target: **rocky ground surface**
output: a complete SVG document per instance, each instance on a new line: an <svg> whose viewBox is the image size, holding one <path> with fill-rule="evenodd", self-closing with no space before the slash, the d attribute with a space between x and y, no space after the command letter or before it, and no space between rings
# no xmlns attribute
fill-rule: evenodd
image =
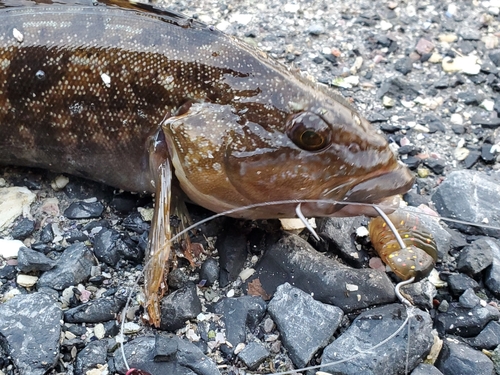
<svg viewBox="0 0 500 375"><path fill-rule="evenodd" d="M141 273L149 226L145 219L152 206L152 198L114 191L109 187L44 171L0 167L0 343L0 374L40 375L45 373L86 374L126 373L127 369L118 346L122 340L128 365L156 374L261 374L281 372L319 364L324 372L340 374L500 374L500 332L498 300L500 296L500 230L500 165L500 1L388 1L376 0L281 2L222 1L174 2L172 8L245 40L283 62L295 65L318 81L338 90L384 134L400 157L417 175L417 183L405 197L410 206L430 207L444 217L455 217L491 228L439 223L422 214L417 225L425 224L436 239L439 256L436 270L429 278L402 288L404 294L415 306L408 309L397 300L394 289L397 278L380 265L363 230L368 218L324 219L317 222L322 241L281 231L279 221L253 223L220 218L200 227L192 241L203 245L200 268L193 269L183 259L168 279L172 293L163 299L161 330L155 330L142 322L139 289L135 287L122 334L118 323L128 295ZM189 207L195 221L210 214L199 207ZM302 370L305 375L319 370Z"/></svg>

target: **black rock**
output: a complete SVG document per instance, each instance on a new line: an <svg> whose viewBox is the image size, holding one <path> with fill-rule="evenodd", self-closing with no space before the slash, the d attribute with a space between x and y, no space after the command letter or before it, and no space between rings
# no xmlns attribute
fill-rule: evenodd
<svg viewBox="0 0 500 375"><path fill-rule="evenodd" d="M420 363L411 373L411 375L443 375L442 372L432 365L424 363Z"/></svg>
<svg viewBox="0 0 500 375"><path fill-rule="evenodd" d="M268 311L275 322L282 338L283 343L294 365L298 367L305 367L318 350L324 347L329 343L341 321L343 316L342 310L338 307L325 304L315 300L308 294L286 283L278 287L268 307Z"/></svg>
<svg viewBox="0 0 500 375"><path fill-rule="evenodd" d="M68 247L57 261L55 267L43 273L37 283L37 288L48 287L57 290L62 290L70 286L75 285L88 279L91 274L91 267L97 265L95 257L89 249L82 243L77 243Z"/></svg>
<svg viewBox="0 0 500 375"><path fill-rule="evenodd" d="M382 84L376 95L380 100L384 95L389 95L401 99L405 97L409 100L412 100L419 96L422 90L422 88L419 84L412 82L406 80L400 77L396 77L389 79Z"/></svg>
<svg viewBox="0 0 500 375"><path fill-rule="evenodd" d="M443 347L435 364L437 368L445 374L468 374L495 375L494 367L492 362L486 355L479 351L473 349L467 345L459 342L453 338L449 338L444 341Z"/></svg>
<svg viewBox="0 0 500 375"><path fill-rule="evenodd" d="M466 131L466 129L464 125L456 124L452 124L451 127L453 132L458 135L464 134Z"/></svg>
<svg viewBox="0 0 500 375"><path fill-rule="evenodd" d="M493 255L493 261L490 267L486 270L484 280L485 284L490 291L498 298L500 297L500 241L490 238L483 238L489 244L491 251Z"/></svg>
<svg viewBox="0 0 500 375"><path fill-rule="evenodd" d="M0 279L12 280L16 277L18 272L15 266L11 265L5 265L4 267L0 268Z"/></svg>
<svg viewBox="0 0 500 375"><path fill-rule="evenodd" d="M432 170L435 174L439 175L443 173L445 168L445 161L441 159L440 159L429 158L424 160L424 165L425 165Z"/></svg>
<svg viewBox="0 0 500 375"><path fill-rule="evenodd" d="M226 341L228 341L232 344L233 348L240 343L244 343L246 340L246 327L252 331L255 329L263 317L266 311L266 304L261 297L246 296L235 298L224 298L216 303L213 307L213 311L217 314L221 314L226 328Z"/></svg>
<svg viewBox="0 0 500 375"><path fill-rule="evenodd" d="M391 304L385 306L369 310L360 314L346 331L331 344L324 349L321 364L321 370L329 373L375 375L382 374L395 374L404 373L407 363L410 370L417 366L429 351L433 343L432 322L429 314L416 308L409 319L410 325L410 333L407 326L400 330L407 316L406 308L400 304ZM328 363L339 361L352 357L356 353L355 359L332 365L327 366ZM388 338L391 334L395 334L393 338L381 345L381 341ZM410 351L407 358L407 347Z"/></svg>
<svg viewBox="0 0 500 375"><path fill-rule="evenodd" d="M491 152L492 145L489 143L484 143L481 147L481 157L483 161L487 163L491 163L495 161L497 159L496 158L495 154Z"/></svg>
<svg viewBox="0 0 500 375"><path fill-rule="evenodd" d="M398 153L401 155L408 155L415 156L421 152L423 150L419 147L414 145L403 145L405 146L401 146L398 150Z"/></svg>
<svg viewBox="0 0 500 375"><path fill-rule="evenodd" d="M480 350L484 349L491 350L496 348L500 343L500 324L495 321L490 321L482 331L474 338L466 340L469 345L475 348Z"/></svg>
<svg viewBox="0 0 500 375"><path fill-rule="evenodd" d="M181 268L177 268L170 272L167 279L168 280L168 284L171 288L173 290L181 289L191 283L191 282L187 273L186 274L186 270Z"/></svg>
<svg viewBox="0 0 500 375"><path fill-rule="evenodd" d="M246 236L233 226L230 226L218 237L215 246L219 252L220 275L219 280L220 286L223 287L236 280L244 265L247 255L247 243Z"/></svg>
<svg viewBox="0 0 500 375"><path fill-rule="evenodd" d="M120 259L125 259L134 261L136 263L140 263L144 256L144 252L137 246L135 246L127 234L122 234L113 229L103 229L95 236L94 243L94 253L99 260L111 266L116 266Z"/></svg>
<svg viewBox="0 0 500 375"><path fill-rule="evenodd" d="M366 219L362 217L351 217L349 218L323 218L317 220L317 234L326 241L328 250L337 254L348 264L353 267L358 268L369 265L368 264L370 257L367 251L363 250L359 250L356 246L356 235L355 230L366 223Z"/></svg>
<svg viewBox="0 0 500 375"><path fill-rule="evenodd" d="M472 92L461 92L457 94L457 97L463 101L465 105L473 105L477 106L484 100L484 96L485 95Z"/></svg>
<svg viewBox="0 0 500 375"><path fill-rule="evenodd" d="M372 305L393 302L395 298L394 287L385 273L370 269L355 269L349 268L313 249L310 244L298 236L290 234L283 233L281 238L267 249L264 255L256 266L256 271L247 281L245 285L258 278L263 288L267 294L272 295L278 286L287 282L309 294L314 294L315 299L322 302L340 307L344 312L348 312L367 307Z"/></svg>
<svg viewBox="0 0 500 375"><path fill-rule="evenodd" d="M46 256L42 253L29 249L23 246L18 253L18 268L23 272L27 273L35 271L45 271L49 270L55 266L56 262Z"/></svg>
<svg viewBox="0 0 500 375"><path fill-rule="evenodd" d="M431 282L427 281L419 281L401 287L401 293L414 305L418 307L423 310L428 309L432 309L433 305L433 299L437 293L435 286Z"/></svg>
<svg viewBox="0 0 500 375"><path fill-rule="evenodd" d="M57 364L59 357L59 343L61 332L61 324L62 312L55 301L47 294L41 292L24 295L19 295L4 303L0 304L0 343L12 360L18 372L24 375L43 375Z"/></svg>
<svg viewBox="0 0 500 375"><path fill-rule="evenodd" d="M471 168L476 164L480 157L480 153L477 151L472 150L463 162L464 168L469 169Z"/></svg>
<svg viewBox="0 0 500 375"><path fill-rule="evenodd" d="M396 61L394 64L394 69L405 75L411 72L413 68L413 61L410 57L406 57Z"/></svg>
<svg viewBox="0 0 500 375"><path fill-rule="evenodd" d="M324 60L323 59L323 58L319 56L315 56L317 57L314 57L312 61L317 64L322 64Z"/></svg>
<svg viewBox="0 0 500 375"><path fill-rule="evenodd" d="M370 123L385 122L389 120L389 118L383 114L378 112L370 112L366 117L367 119Z"/></svg>
<svg viewBox="0 0 500 375"><path fill-rule="evenodd" d="M491 129L497 128L500 124L500 118L496 117L492 117L489 113L485 113L479 112L475 114L474 114L471 119L471 123L474 125L480 125L485 128L493 128Z"/></svg>
<svg viewBox="0 0 500 375"><path fill-rule="evenodd" d="M436 316L435 327L441 335L447 334L451 334L463 337L470 337L478 335L483 328L492 320L498 320L500 317L500 312L495 308L489 305L483 306L477 306L471 309L463 307L458 303L452 302L449 306L448 311L444 313L440 313Z"/></svg>
<svg viewBox="0 0 500 375"><path fill-rule="evenodd" d="M107 340L98 340L89 342L85 348L78 353L75 363L74 370L74 375L85 375L87 371L97 367L98 364L102 364L106 363L107 358L107 354L108 344Z"/></svg>
<svg viewBox="0 0 500 375"><path fill-rule="evenodd" d="M474 290L479 290L479 284L473 279L466 275L462 274L452 274L448 276L447 283L450 291L453 296L457 297L464 293L468 289L472 288Z"/></svg>
<svg viewBox="0 0 500 375"><path fill-rule="evenodd" d="M105 337L115 337L120 331L120 326L116 320L111 320L109 321L103 323L103 324L105 331Z"/></svg>
<svg viewBox="0 0 500 375"><path fill-rule="evenodd" d="M165 335L161 334L157 334L155 337L155 348L154 361L159 362L168 362L174 360L178 350L178 343L176 340L172 340L170 336Z"/></svg>
<svg viewBox="0 0 500 375"><path fill-rule="evenodd" d="M124 350L127 361L130 367L146 371L152 374L198 375L221 375L216 365L212 360L205 356L198 347L186 340L179 338L174 335L163 335L165 340L157 341L155 336L145 336L137 338L129 342L124 345ZM155 346L158 341L164 346L166 340L173 341L172 346L178 347L174 357L169 355L170 361L155 361L156 350ZM116 350L113 362L116 372L123 374L127 373L127 369L121 355L121 350Z"/></svg>
<svg viewBox="0 0 500 375"><path fill-rule="evenodd" d="M495 66L500 67L500 50L498 49L497 49L489 52L488 55L490 59L495 65Z"/></svg>
<svg viewBox="0 0 500 375"><path fill-rule="evenodd" d="M27 218L23 218L14 226L10 234L14 240L15 239L23 240L25 239L32 234L35 228L35 221L31 220Z"/></svg>
<svg viewBox="0 0 500 375"><path fill-rule="evenodd" d="M42 229L40 233L40 242L43 243L50 243L53 241L54 237L53 229L51 224L46 224Z"/></svg>
<svg viewBox="0 0 500 375"><path fill-rule="evenodd" d="M88 236L80 230L71 230L65 233L64 237L68 243L83 242L84 242L88 240Z"/></svg>
<svg viewBox="0 0 500 375"><path fill-rule="evenodd" d="M480 238L464 248L460 253L457 262L457 270L470 276L474 276L482 271L487 267L493 263L493 256L491 246L492 240L488 238Z"/></svg>
<svg viewBox="0 0 500 375"><path fill-rule="evenodd" d="M69 309L64 312L64 320L68 323L100 323L115 319L117 315L125 305L125 298L109 297L103 297L96 300L92 300L86 303L73 308Z"/></svg>
<svg viewBox="0 0 500 375"><path fill-rule="evenodd" d="M201 303L197 294L196 286L192 283L191 283L181 289L179 289L164 297L161 302L161 320L160 329L170 331L174 331L185 326L185 322L196 317L201 311Z"/></svg>
<svg viewBox="0 0 500 375"><path fill-rule="evenodd" d="M202 264L199 275L200 280L205 280L204 286L212 286L219 278L219 274L220 270L218 261L213 258L209 258Z"/></svg>
<svg viewBox="0 0 500 375"><path fill-rule="evenodd" d="M89 202L79 201L71 203L69 207L64 211L64 216L70 219L80 219L99 218L104 210L103 204L99 202Z"/></svg>
<svg viewBox="0 0 500 375"><path fill-rule="evenodd" d="M238 355L239 359L251 370L254 370L269 356L270 352L259 342L250 342Z"/></svg>
<svg viewBox="0 0 500 375"><path fill-rule="evenodd" d="M401 130L401 126L396 125L392 124L384 123L380 125L380 129L385 132L388 133L394 133L400 130Z"/></svg>
<svg viewBox="0 0 500 375"><path fill-rule="evenodd" d="M500 201L500 191L498 187L500 183L500 176L496 175L489 176L483 173L473 171L464 170L460 171L455 171L449 174L444 182L438 188L432 197L433 202L441 216L449 217L474 223L482 223L484 218L488 218L489 222L488 224L494 226L500 226L500 219L497 208ZM452 223L448 223L449 226L457 228L467 233L476 234L480 234L500 238L500 230L486 228L467 226L462 224Z"/></svg>
<svg viewBox="0 0 500 375"><path fill-rule="evenodd" d="M150 224L144 221L142 218L141 214L138 212L134 212L124 219L122 223L122 226L128 230L132 231L138 234L142 234L150 229Z"/></svg>
<svg viewBox="0 0 500 375"><path fill-rule="evenodd" d="M471 309L477 306L480 302L480 298L475 294L473 289L469 287L459 298L459 302L460 306Z"/></svg>
<svg viewBox="0 0 500 375"><path fill-rule="evenodd" d="M440 131L444 133L446 132L446 128L442 122L440 118L433 114L428 114L424 116L423 121L425 125L429 128L429 132L432 133L436 133L434 132Z"/></svg>
<svg viewBox="0 0 500 375"><path fill-rule="evenodd" d="M414 170L418 168L418 167L422 162L423 161L419 158L415 156L408 156L408 157L401 160L412 170Z"/></svg>

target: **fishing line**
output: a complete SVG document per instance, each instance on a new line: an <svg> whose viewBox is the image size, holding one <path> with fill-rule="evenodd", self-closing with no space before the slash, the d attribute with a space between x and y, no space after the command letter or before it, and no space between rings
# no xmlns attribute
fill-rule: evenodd
<svg viewBox="0 0 500 375"><path fill-rule="evenodd" d="M199 226L217 218L239 212L256 208L276 205L289 204L297 205L296 210L297 216L303 221L306 228L311 231L305 223L309 224L300 209L301 203L337 204L346 204L356 206L367 206L372 207L383 217L387 217L377 204L339 201L326 199L293 199L279 201L263 202L235 208L219 213L214 214L189 226L171 238L170 242L172 243L184 234L194 229ZM273 375L282 375L293 374L302 371L311 370L342 363L354 359L367 352L376 349L387 342L398 334L409 321L409 311L414 307L401 294L398 287L414 281L411 279L397 285L395 291L397 296L406 306L410 305L411 307L407 309L407 317L401 326L390 336L378 344L367 350L345 359L323 365L312 366L300 369L277 373ZM125 340L124 327L126 319L126 313L131 303L134 291L139 284L139 281L145 271L141 271L130 288L127 300L121 314L121 324L120 333L121 339L120 348L121 354L125 367L130 371L131 369L125 356L124 347ZM423 215L435 218L437 220L449 221L461 224L482 227L496 230L500 230L500 227L478 223L471 223L463 220L439 217L428 213L406 210L405 207L399 207L400 210L411 212L417 215ZM391 221L384 218L388 225L399 240L398 241L401 247L400 237L398 232L394 227ZM152 259L150 259L144 266L144 270ZM316 231L312 230L313 235L317 236Z"/></svg>

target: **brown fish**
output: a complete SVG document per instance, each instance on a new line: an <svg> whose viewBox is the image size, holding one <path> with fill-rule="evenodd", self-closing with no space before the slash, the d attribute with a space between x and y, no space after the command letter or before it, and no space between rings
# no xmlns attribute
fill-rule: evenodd
<svg viewBox="0 0 500 375"><path fill-rule="evenodd" d="M146 276L149 305L157 305L159 296L150 296L153 290L165 288L163 267L169 256L169 215L178 204L176 185L194 202L216 212L268 201L328 199L343 202L339 204L303 203L302 210L306 216L342 216L374 213L371 208L349 205L349 202L379 203L408 190L414 181L410 172L398 162L385 141L345 100L250 47L210 27L176 14L146 5L117 0L92 5L48 4L0 0L0 164L39 167L84 177L126 190L156 193L155 219L151 235L151 251L154 261ZM251 219L262 218L295 217L295 204L281 204L238 212L231 215Z"/></svg>

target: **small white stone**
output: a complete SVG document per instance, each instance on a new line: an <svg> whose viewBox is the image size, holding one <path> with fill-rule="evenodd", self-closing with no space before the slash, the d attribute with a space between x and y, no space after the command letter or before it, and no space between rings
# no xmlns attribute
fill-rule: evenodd
<svg viewBox="0 0 500 375"><path fill-rule="evenodd" d="M103 324L101 323L97 324L96 324L94 328L94 335L99 339L103 339L105 336L105 328Z"/></svg>
<svg viewBox="0 0 500 375"><path fill-rule="evenodd" d="M384 20L383 19L380 23L380 26L381 30L386 31L390 30L393 26L392 23L388 22Z"/></svg>
<svg viewBox="0 0 500 375"><path fill-rule="evenodd" d="M229 298L234 297L235 293L234 289L230 289L227 294L226 296Z"/></svg>
<svg viewBox="0 0 500 375"><path fill-rule="evenodd" d="M186 334L186 338L192 342L197 342L199 341L201 337L195 333L195 331L191 328L187 330Z"/></svg>
<svg viewBox="0 0 500 375"><path fill-rule="evenodd" d="M416 132L423 133L429 133L429 128L425 126L420 124L416 124L413 128Z"/></svg>
<svg viewBox="0 0 500 375"><path fill-rule="evenodd" d="M249 277L255 273L255 269L251 268L246 268L240 272L239 276L244 283Z"/></svg>
<svg viewBox="0 0 500 375"><path fill-rule="evenodd" d="M234 350L234 354L236 355L240 353L246 346L245 343L239 343Z"/></svg>
<svg viewBox="0 0 500 375"><path fill-rule="evenodd" d="M478 59L476 56L470 55L472 56L457 56L453 58L449 57L444 58L442 62L442 67L445 72L451 72L449 73L458 72L462 72L466 74L473 75L477 75L480 71L481 66L477 63Z"/></svg>
<svg viewBox="0 0 500 375"><path fill-rule="evenodd" d="M482 102L481 102L479 106L490 112L493 111L494 107L494 101L493 101L489 99L486 99Z"/></svg>
<svg viewBox="0 0 500 375"><path fill-rule="evenodd" d="M383 103L384 107L393 107L395 105L395 101L391 97L385 96L384 96L382 100L382 105Z"/></svg>
<svg viewBox="0 0 500 375"><path fill-rule="evenodd" d="M356 235L359 237L367 237L369 234L369 232L367 228L363 226L356 228Z"/></svg>
<svg viewBox="0 0 500 375"><path fill-rule="evenodd" d="M52 181L51 185L52 189L53 189L56 191L62 190L69 182L69 178L63 175L59 175Z"/></svg>
<svg viewBox="0 0 500 375"><path fill-rule="evenodd" d="M300 10L300 6L299 4L287 3L286 3L283 8L285 12L294 13L295 13Z"/></svg>
<svg viewBox="0 0 500 375"><path fill-rule="evenodd" d="M18 274L17 278L16 279L17 284L27 288L34 286L37 282L38 281L38 277L29 275L22 274Z"/></svg>
<svg viewBox="0 0 500 375"><path fill-rule="evenodd" d="M227 21L224 20L218 23L217 22L216 28L221 31L225 31L226 30L230 27L230 23Z"/></svg>
<svg viewBox="0 0 500 375"><path fill-rule="evenodd" d="M359 287L358 285L346 283L346 290L350 292L358 291Z"/></svg>
<svg viewBox="0 0 500 375"><path fill-rule="evenodd" d="M154 209L152 208L148 208L138 207L137 209L140 214L142 219L145 221L152 221L154 214Z"/></svg>
<svg viewBox="0 0 500 375"><path fill-rule="evenodd" d="M65 338L69 340L75 339L76 337L76 335L69 331L66 331L64 334Z"/></svg>
<svg viewBox="0 0 500 375"><path fill-rule="evenodd" d="M450 122L453 124L459 125L463 125L464 120L463 119L462 115L458 113L455 113L450 116Z"/></svg>
<svg viewBox="0 0 500 375"><path fill-rule="evenodd" d="M360 81L359 76L355 75L353 75L346 77L344 80L344 82L351 85L352 86L358 86Z"/></svg>
<svg viewBox="0 0 500 375"><path fill-rule="evenodd" d="M132 322L128 322L124 324L124 333L127 334L131 334L136 333L142 330L142 327L136 323Z"/></svg>
<svg viewBox="0 0 500 375"><path fill-rule="evenodd" d="M456 160L461 161L465 160L469 154L470 152L467 148L461 147L460 148L456 148L454 151L454 156Z"/></svg>
<svg viewBox="0 0 500 375"><path fill-rule="evenodd" d="M9 259L17 258L20 248L24 247L24 243L19 240L12 240L0 239L0 257L6 260Z"/></svg>
<svg viewBox="0 0 500 375"><path fill-rule="evenodd" d="M7 188L0 188L0 230L4 229L13 222L16 218L22 214L26 216L29 214L30 205L35 201L36 195L31 192L30 190L25 187L9 187Z"/></svg>

